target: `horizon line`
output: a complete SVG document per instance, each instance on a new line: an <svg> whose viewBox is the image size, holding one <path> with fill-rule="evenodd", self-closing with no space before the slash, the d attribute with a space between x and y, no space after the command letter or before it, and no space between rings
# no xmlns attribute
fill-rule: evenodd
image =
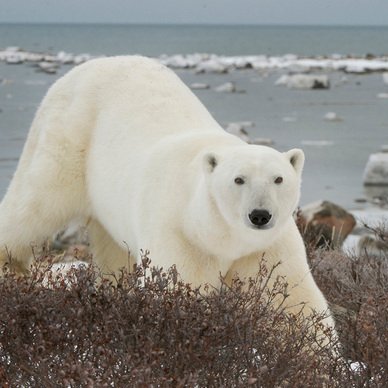
<svg viewBox="0 0 388 388"><path fill-rule="evenodd" d="M88 25L123 26L151 26L166 27L170 26L189 27L365 27L388 28L388 25L382 24L372 24L326 23L250 23L208 22L197 23L193 22L104 22L98 21L94 22L88 21L82 22L62 21L58 22L52 21L44 21L40 22L34 21L0 21L0 25L80 25L78 26Z"/></svg>

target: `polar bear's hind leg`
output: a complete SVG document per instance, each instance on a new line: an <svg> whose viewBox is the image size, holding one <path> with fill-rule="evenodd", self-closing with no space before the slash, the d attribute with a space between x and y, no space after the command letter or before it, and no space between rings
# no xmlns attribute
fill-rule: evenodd
<svg viewBox="0 0 388 388"><path fill-rule="evenodd" d="M88 129L85 122L79 119L79 114L72 109L69 99L61 102L59 110L58 104L53 108L55 94L55 88L46 97L32 124L18 167L7 192L0 205L0 274L11 253L13 266L17 271L22 272L29 268L29 259L32 255L31 244L39 246L45 239L52 237L53 233L66 226L73 218L88 217L85 176L85 154L87 146L85 139Z"/></svg>

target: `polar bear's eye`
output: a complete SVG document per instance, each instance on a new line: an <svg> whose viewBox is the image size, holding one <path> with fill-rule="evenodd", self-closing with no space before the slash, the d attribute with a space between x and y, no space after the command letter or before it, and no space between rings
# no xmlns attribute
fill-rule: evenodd
<svg viewBox="0 0 388 388"><path fill-rule="evenodd" d="M236 177L234 181L237 185L241 185L245 183L244 179L240 177Z"/></svg>
<svg viewBox="0 0 388 388"><path fill-rule="evenodd" d="M280 176L276 178L274 182L277 184L281 184L283 182L283 178Z"/></svg>

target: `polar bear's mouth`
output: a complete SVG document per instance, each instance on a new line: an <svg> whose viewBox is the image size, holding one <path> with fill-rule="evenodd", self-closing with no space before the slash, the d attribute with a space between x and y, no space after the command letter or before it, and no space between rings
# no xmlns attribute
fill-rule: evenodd
<svg viewBox="0 0 388 388"><path fill-rule="evenodd" d="M274 224L272 214L266 209L253 209L248 215L249 222L249 226L253 228L254 229L260 229L260 230L272 228Z"/></svg>

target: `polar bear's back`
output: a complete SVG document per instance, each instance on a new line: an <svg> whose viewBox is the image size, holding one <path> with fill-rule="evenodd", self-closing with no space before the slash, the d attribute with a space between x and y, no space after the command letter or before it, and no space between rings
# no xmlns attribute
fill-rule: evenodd
<svg viewBox="0 0 388 388"><path fill-rule="evenodd" d="M125 126L132 132L137 128L145 137L149 131L157 131L157 137L172 132L192 129L215 128L220 128L207 110L192 92L179 78L175 73L155 60L139 56L120 56L114 57L95 59L75 68L54 85L53 92L58 88L63 95L63 90L71 90L74 101L78 100L83 109L93 110L92 115L102 121L109 121L109 128L119 128L122 132Z"/></svg>
<svg viewBox="0 0 388 388"><path fill-rule="evenodd" d="M32 124L27 142L21 160L22 165L29 165L36 151L49 148L59 163L63 164L63 159L80 159L92 142L102 145L109 145L118 152L128 153L128 149L142 149L170 135L207 130L218 132L222 130L206 109L186 85L170 70L155 60L139 56L119 56L91 60L74 68L54 83L43 100ZM44 147L38 147L38 143L45 143ZM77 163L83 165L83 160Z"/></svg>

